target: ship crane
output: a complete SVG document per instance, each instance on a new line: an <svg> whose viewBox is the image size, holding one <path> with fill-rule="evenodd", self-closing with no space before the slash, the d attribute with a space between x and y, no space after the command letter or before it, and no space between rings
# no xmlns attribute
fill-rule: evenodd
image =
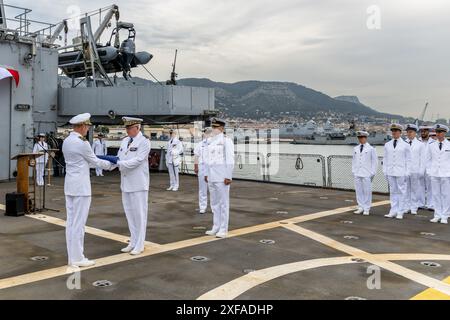
<svg viewBox="0 0 450 320"><path fill-rule="evenodd" d="M172 65L172 70L170 78L171 79L166 81L166 85L177 85L176 78L179 75L176 72L176 67L177 53L177 49L175 52L174 63Z"/></svg>
<svg viewBox="0 0 450 320"><path fill-rule="evenodd" d="M426 112L428 108L429 104L430 103L426 102L425 106L420 115L418 119L416 119L416 125L418 125L418 126L422 123L423 123Z"/></svg>

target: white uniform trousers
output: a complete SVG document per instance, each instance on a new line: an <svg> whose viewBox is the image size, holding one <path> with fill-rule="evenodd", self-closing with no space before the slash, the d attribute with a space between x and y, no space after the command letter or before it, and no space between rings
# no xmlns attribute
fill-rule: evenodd
<svg viewBox="0 0 450 320"><path fill-rule="evenodd" d="M205 176L201 174L198 175L199 189L199 207L200 211L204 211L207 209L208 197L208 184L209 183L205 182Z"/></svg>
<svg viewBox="0 0 450 320"><path fill-rule="evenodd" d="M103 174L103 169L98 167L96 167L96 176L102 176Z"/></svg>
<svg viewBox="0 0 450 320"><path fill-rule="evenodd" d="M387 176L390 190L390 197L391 205L390 214L400 214L404 213L407 209L406 208L407 176Z"/></svg>
<svg viewBox="0 0 450 320"><path fill-rule="evenodd" d="M44 179L45 163L41 162L37 162L36 165L36 181L38 186L43 186L44 184Z"/></svg>
<svg viewBox="0 0 450 320"><path fill-rule="evenodd" d="M129 244L134 250L139 251L143 251L145 242L147 224L148 206L148 191L139 191L137 192L122 192L122 200L124 209L128 223L130 234L131 235Z"/></svg>
<svg viewBox="0 0 450 320"><path fill-rule="evenodd" d="M179 166L175 166L172 164L168 164L168 168L170 180L170 187L172 187L174 189L178 189L179 187Z"/></svg>
<svg viewBox="0 0 450 320"><path fill-rule="evenodd" d="M65 196L67 216L66 231L66 239L68 255L68 264L70 265L85 259L84 252L84 244L85 226L88 216L91 200L91 196Z"/></svg>
<svg viewBox="0 0 450 320"><path fill-rule="evenodd" d="M433 201L432 188L431 178L427 173L424 178L425 191L424 194L424 203L426 208L434 209Z"/></svg>
<svg viewBox="0 0 450 320"><path fill-rule="evenodd" d="M425 187L423 183L423 176L419 174L414 173L407 177L407 192L406 207L406 211L417 212L419 208L424 206L423 197L425 193Z"/></svg>
<svg viewBox="0 0 450 320"><path fill-rule="evenodd" d="M224 233L228 233L229 213L229 199L230 185L226 185L222 182L209 182L208 185L210 193L210 199L211 207L213 214L213 226L212 230L215 232Z"/></svg>
<svg viewBox="0 0 450 320"><path fill-rule="evenodd" d="M370 211L371 206L372 202L372 182L370 177L356 177L358 176L354 177L355 181L355 188L358 207L362 209L366 212Z"/></svg>
<svg viewBox="0 0 450 320"><path fill-rule="evenodd" d="M431 181L433 193L433 202L435 211L433 216L436 218L448 218L450 215L450 177L431 177Z"/></svg>

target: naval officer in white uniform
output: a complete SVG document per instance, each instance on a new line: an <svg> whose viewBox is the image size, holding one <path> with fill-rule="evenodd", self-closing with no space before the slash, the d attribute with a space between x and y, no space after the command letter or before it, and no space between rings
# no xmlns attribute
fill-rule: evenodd
<svg viewBox="0 0 450 320"><path fill-rule="evenodd" d="M93 151L95 155L103 156L107 155L107 149L106 144L103 138L104 138L104 134L100 132L98 135L98 138L93 142L92 147ZM96 176L103 176L103 173L102 168L98 167L96 169Z"/></svg>
<svg viewBox="0 0 450 320"><path fill-rule="evenodd" d="M427 169L427 172L431 178L432 189L433 191L434 217L431 222L436 223L440 221L443 224L448 224L448 219L450 215L450 143L446 138L449 129L446 125L437 124L434 128L436 132L437 140L428 146L427 158L430 165Z"/></svg>
<svg viewBox="0 0 450 320"><path fill-rule="evenodd" d="M44 184L45 167L48 160L48 146L46 142L45 141L45 136L47 136L43 133L38 134L38 140L35 144L33 149L33 153L40 153L44 155L37 158L36 159L36 181L38 186L43 186Z"/></svg>
<svg viewBox="0 0 450 320"><path fill-rule="evenodd" d="M370 145L367 141L369 133L364 131L358 131L357 136L360 144L355 147L353 151L352 171L355 181L355 187L358 209L353 213L360 214L369 215L372 202L372 181L377 172L378 164L378 157L375 148Z"/></svg>
<svg viewBox="0 0 450 320"><path fill-rule="evenodd" d="M170 184L169 188L167 188L167 191L172 191L176 192L179 188L179 170L181 162L181 156L183 152L183 146L181 142L176 135L175 130L170 130L170 134L171 136L167 146L166 157L166 164L169 172Z"/></svg>
<svg viewBox="0 0 450 320"><path fill-rule="evenodd" d="M424 206L422 199L425 192L425 185L423 184L426 166L426 148L424 144L417 139L417 131L420 129L414 124L408 124L406 128L407 134L406 142L410 145L411 151L411 157L409 165L409 175L407 178L407 204L406 211L416 216L419 208Z"/></svg>
<svg viewBox="0 0 450 320"><path fill-rule="evenodd" d="M391 218L403 219L404 213L406 211L407 199L407 178L409 175L409 165L411 161L411 150L410 145L401 138L401 134L403 130L402 126L398 124L394 124L391 126L392 140L386 143L384 149L383 172L389 183L390 191L391 208L389 213L384 217Z"/></svg>
<svg viewBox="0 0 450 320"><path fill-rule="evenodd" d="M431 182L431 178L426 171L424 176L420 183L424 186L424 192L421 197L420 201L424 209L434 210ZM430 132L433 128L429 126L421 126L420 129L421 136L420 141L424 144L425 148L425 154L427 154L429 145L436 141L430 137ZM425 167L426 170L430 165L426 159Z"/></svg>
<svg viewBox="0 0 450 320"><path fill-rule="evenodd" d="M234 146L232 140L224 135L225 123L223 120L213 118L211 124L213 129L212 136L209 140L208 147L207 172L205 179L208 183L210 194L211 207L213 212L213 228L205 233L220 238L225 238L228 232L229 216L229 198L230 186L232 182L232 175L234 167Z"/></svg>
<svg viewBox="0 0 450 320"><path fill-rule="evenodd" d="M73 126L73 132L63 141L62 151L64 155L66 166L66 172L64 186L67 216L66 229L66 236L68 255L68 264L73 266L82 267L93 266L95 262L87 259L84 255L84 230L89 211L91 199L90 167L100 167L106 170L112 170L114 167L110 162L98 159L93 152L89 143L85 138L91 126L89 113L84 113L74 117L69 121Z"/></svg>
<svg viewBox="0 0 450 320"><path fill-rule="evenodd" d="M208 138L211 133L211 128L204 128L202 136L202 140L195 146L194 151L194 172L198 175L199 193L199 213L203 215L206 211L208 202L208 185L205 180L207 164Z"/></svg>
<svg viewBox="0 0 450 320"><path fill-rule="evenodd" d="M124 209L128 223L131 236L129 245L121 251L123 252L138 255L144 251L144 246L146 234L148 207L148 197L150 181L148 156L151 150L151 145L150 140L141 133L141 127L142 119L129 117L122 117L128 136L123 139L117 155L118 159L117 164L121 173L121 180L122 200Z"/></svg>

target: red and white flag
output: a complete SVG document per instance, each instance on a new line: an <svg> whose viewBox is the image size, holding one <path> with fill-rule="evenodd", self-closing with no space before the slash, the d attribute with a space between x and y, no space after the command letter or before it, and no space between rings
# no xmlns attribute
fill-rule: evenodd
<svg viewBox="0 0 450 320"><path fill-rule="evenodd" d="M0 67L0 80L10 77L14 78L16 84L16 88L19 84L19 79L20 79L18 71L17 71L13 69L4 67Z"/></svg>

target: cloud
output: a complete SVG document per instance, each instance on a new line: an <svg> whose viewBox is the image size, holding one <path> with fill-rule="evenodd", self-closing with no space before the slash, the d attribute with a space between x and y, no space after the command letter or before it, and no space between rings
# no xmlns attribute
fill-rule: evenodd
<svg viewBox="0 0 450 320"><path fill-rule="evenodd" d="M350 94L359 96L363 102L379 110L413 116L418 115L426 101L430 101L430 112L450 118L450 96L448 89L450 82L450 63L447 63L450 49L450 30L448 20L450 12L450 2L443 0L398 0L394 1L382 0L251 0L247 1L229 0L145 0L126 1L117 1L121 11L120 20L134 22L137 32L137 49L151 52L156 56L148 66L162 81L169 77L174 50L179 48L178 72L181 77L207 77L220 81L235 81L252 79L290 81L302 84L332 95ZM67 7L77 4L83 12L110 5L109 1L95 1L95 6L87 0L57 2L46 0L40 0L38 6L30 0L18 0L16 4L33 9L32 16L41 20L57 21L67 16ZM369 30L366 25L367 8L372 5L378 5L381 11L381 30ZM146 76L145 70L135 70L135 75Z"/></svg>

